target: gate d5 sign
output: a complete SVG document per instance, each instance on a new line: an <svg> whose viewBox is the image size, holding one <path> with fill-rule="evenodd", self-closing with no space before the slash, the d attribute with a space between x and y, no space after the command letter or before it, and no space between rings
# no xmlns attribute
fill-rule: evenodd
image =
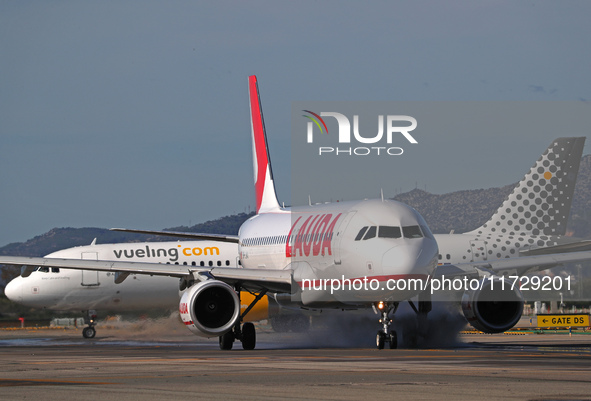
<svg viewBox="0 0 591 401"><path fill-rule="evenodd" d="M569 315L563 314L558 315L537 315L537 327L586 327L590 326L590 322L589 315L585 314L573 314Z"/></svg>

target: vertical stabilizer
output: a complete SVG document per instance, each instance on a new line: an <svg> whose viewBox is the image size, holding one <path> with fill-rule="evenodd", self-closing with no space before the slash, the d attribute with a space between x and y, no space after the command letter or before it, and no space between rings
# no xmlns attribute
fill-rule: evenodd
<svg viewBox="0 0 591 401"><path fill-rule="evenodd" d="M268 149L264 123L260 101L256 76L249 76L249 95L251 124L253 155L253 160L254 178L256 197L256 213L262 213L281 210L276 196L270 159Z"/></svg>
<svg viewBox="0 0 591 401"><path fill-rule="evenodd" d="M490 233L513 235L541 235L552 236L565 234L581 158L584 145L585 137L578 138L561 138L554 140L551 144L525 176L516 186L500 208L496 212L487 223L471 233L484 234Z"/></svg>

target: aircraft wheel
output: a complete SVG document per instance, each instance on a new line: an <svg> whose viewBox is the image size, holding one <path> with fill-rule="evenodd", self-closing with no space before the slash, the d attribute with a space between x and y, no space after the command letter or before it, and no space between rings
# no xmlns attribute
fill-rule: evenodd
<svg viewBox="0 0 591 401"><path fill-rule="evenodd" d="M256 333L254 325L249 322L243 324L242 331L242 343L243 349L247 350L251 350L255 348L256 344Z"/></svg>
<svg viewBox="0 0 591 401"><path fill-rule="evenodd" d="M83 337L88 339L90 338L94 338L96 334L96 331L94 327L87 327L83 329L82 333Z"/></svg>
<svg viewBox="0 0 591 401"><path fill-rule="evenodd" d="M232 331L230 331L221 336L219 336L219 346L221 350L230 350L232 349L234 340L235 340L234 335Z"/></svg>
<svg viewBox="0 0 591 401"><path fill-rule="evenodd" d="M396 349L397 347L397 334L395 331L391 331L389 337L389 343L390 349Z"/></svg>
<svg viewBox="0 0 591 401"><path fill-rule="evenodd" d="M382 331L378 331L377 335L376 336L376 345L379 350L383 349L385 344L385 335Z"/></svg>

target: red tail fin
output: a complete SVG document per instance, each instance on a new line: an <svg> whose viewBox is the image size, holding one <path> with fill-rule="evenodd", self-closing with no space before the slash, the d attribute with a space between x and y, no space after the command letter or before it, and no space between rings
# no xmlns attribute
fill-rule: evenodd
<svg viewBox="0 0 591 401"><path fill-rule="evenodd" d="M253 150L253 159L254 177L256 197L257 204L256 209L257 213L261 213L279 210L280 208L276 196L273 180L272 170L268 150L264 123L260 101L256 76L249 76L249 93L251 120L251 126Z"/></svg>

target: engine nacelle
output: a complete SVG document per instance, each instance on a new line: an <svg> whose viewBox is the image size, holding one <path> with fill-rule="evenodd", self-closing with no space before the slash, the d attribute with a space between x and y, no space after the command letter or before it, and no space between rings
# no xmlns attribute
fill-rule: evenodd
<svg viewBox="0 0 591 401"><path fill-rule="evenodd" d="M182 296L180 302L179 310L181 318L187 328L197 335L204 337L215 337L220 336L231 330L238 321L240 314L240 302L237 294L231 286L223 282L216 280L207 280L198 283L186 290Z"/></svg>
<svg viewBox="0 0 591 401"><path fill-rule="evenodd" d="M512 281L499 277L492 278L488 277L482 279L479 283L479 288L475 290L470 289L464 293L461 302L463 313L468 322L476 329L486 333L498 333L503 332L513 327L519 320L522 314L524 301L521 293L517 285Z"/></svg>

